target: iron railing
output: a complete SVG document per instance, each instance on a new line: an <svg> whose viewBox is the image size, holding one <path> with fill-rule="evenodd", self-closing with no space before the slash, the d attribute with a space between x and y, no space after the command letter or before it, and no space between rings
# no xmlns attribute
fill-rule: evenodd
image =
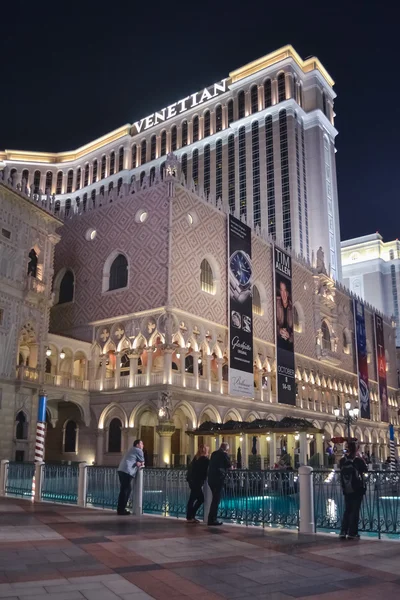
<svg viewBox="0 0 400 600"><path fill-rule="evenodd" d="M400 471L369 471L365 476L366 490L361 507L359 522L359 531L376 533L380 538L382 534L400 534ZM336 531L340 529L344 508L344 501L340 481L340 471L328 470L313 471L314 505L316 530L327 529Z"/></svg>
<svg viewBox="0 0 400 600"><path fill-rule="evenodd" d="M79 467L74 465L69 465L47 464L43 465L42 495L42 499L54 502L74 504L77 504L78 496Z"/></svg>
<svg viewBox="0 0 400 600"><path fill-rule="evenodd" d="M119 479L116 467L92 466L87 468L87 477L86 500L87 504L98 507L105 508L116 508L118 499L119 489Z"/></svg>
<svg viewBox="0 0 400 600"><path fill-rule="evenodd" d="M146 468L143 471L143 512L155 514L161 514L165 516L185 516L189 490L188 484L186 480L187 470L179 469L155 468L150 469ZM198 516L202 516L199 510Z"/></svg>
<svg viewBox="0 0 400 600"><path fill-rule="evenodd" d="M13 462L9 462L7 469L5 489L6 494L24 497L32 497L33 481L35 473L35 463Z"/></svg>

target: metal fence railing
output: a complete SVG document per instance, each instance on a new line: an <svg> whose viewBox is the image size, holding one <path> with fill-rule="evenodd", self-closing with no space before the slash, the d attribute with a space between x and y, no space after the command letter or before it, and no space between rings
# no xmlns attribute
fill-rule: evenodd
<svg viewBox="0 0 400 600"><path fill-rule="evenodd" d="M43 500L62 503L77 504L78 494L79 466L70 465L46 464L43 466L43 472L41 496Z"/></svg>
<svg viewBox="0 0 400 600"><path fill-rule="evenodd" d="M157 514L161 514L165 516L186 516L186 508L189 492L189 488L186 479L187 473L187 469L178 469L156 468L149 469L145 468L143 471L143 511L147 513ZM199 511L198 516L202 517L202 512Z"/></svg>
<svg viewBox="0 0 400 600"><path fill-rule="evenodd" d="M400 534L400 471L370 471L365 475L366 481L366 492L361 506L358 531L376 533L379 537L383 534ZM344 508L344 500L340 483L340 471L327 470L313 471L313 487L315 522L316 530L327 529L335 531L340 529Z"/></svg>
<svg viewBox="0 0 400 600"><path fill-rule="evenodd" d="M104 508L109 508L114 509L117 505L119 490L119 482L117 470L115 467L96 466L87 467L87 478L86 499L86 503L93 506Z"/></svg>
<svg viewBox="0 0 400 600"><path fill-rule="evenodd" d="M35 473L35 463L13 462L9 462L7 467L5 489L6 494L24 497L32 497L33 481Z"/></svg>

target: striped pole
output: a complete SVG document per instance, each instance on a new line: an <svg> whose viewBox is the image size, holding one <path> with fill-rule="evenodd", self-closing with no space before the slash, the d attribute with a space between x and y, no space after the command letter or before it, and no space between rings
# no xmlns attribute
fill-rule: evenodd
<svg viewBox="0 0 400 600"><path fill-rule="evenodd" d="M390 471L394 471L396 467L395 462L395 447L394 432L394 428L392 424L390 424L389 427L389 434L390 442L389 440L390 458Z"/></svg>
<svg viewBox="0 0 400 600"><path fill-rule="evenodd" d="M44 456L45 441L46 427L46 410L47 398L46 394L43 390L39 390L39 396L38 411L36 432L35 455L35 462L43 462Z"/></svg>

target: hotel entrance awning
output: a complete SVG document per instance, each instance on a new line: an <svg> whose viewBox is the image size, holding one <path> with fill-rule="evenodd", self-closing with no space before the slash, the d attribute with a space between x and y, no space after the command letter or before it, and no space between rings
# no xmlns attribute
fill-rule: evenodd
<svg viewBox="0 0 400 600"><path fill-rule="evenodd" d="M289 434L301 433L302 432L311 434L324 433L324 430L318 429L310 422L306 420L292 417L285 417L280 421L276 421L264 419L257 419L251 422L235 421L231 420L225 423L216 423L209 421L203 423L195 430L186 432L190 435L198 436L201 435L214 435L218 434L227 435L239 435L246 433L254 435L258 435L270 433Z"/></svg>

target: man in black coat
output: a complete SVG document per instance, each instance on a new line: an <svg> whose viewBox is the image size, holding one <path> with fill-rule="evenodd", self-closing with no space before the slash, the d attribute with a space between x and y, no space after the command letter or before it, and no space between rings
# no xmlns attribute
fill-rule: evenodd
<svg viewBox="0 0 400 600"><path fill-rule="evenodd" d="M212 492L212 501L210 507L208 518L208 526L217 526L222 525L222 522L217 521L217 514L223 488L227 472L231 469L231 462L228 453L230 444L222 443L219 449L213 452L211 456L208 472L208 484Z"/></svg>
<svg viewBox="0 0 400 600"><path fill-rule="evenodd" d="M341 531L339 537L345 539L355 540L359 539L358 529L359 515L363 498L366 492L366 485L365 474L368 470L367 466L363 458L358 455L358 448L354 441L348 442L346 455L340 461L340 468L341 484L345 502L345 509L342 520Z"/></svg>

